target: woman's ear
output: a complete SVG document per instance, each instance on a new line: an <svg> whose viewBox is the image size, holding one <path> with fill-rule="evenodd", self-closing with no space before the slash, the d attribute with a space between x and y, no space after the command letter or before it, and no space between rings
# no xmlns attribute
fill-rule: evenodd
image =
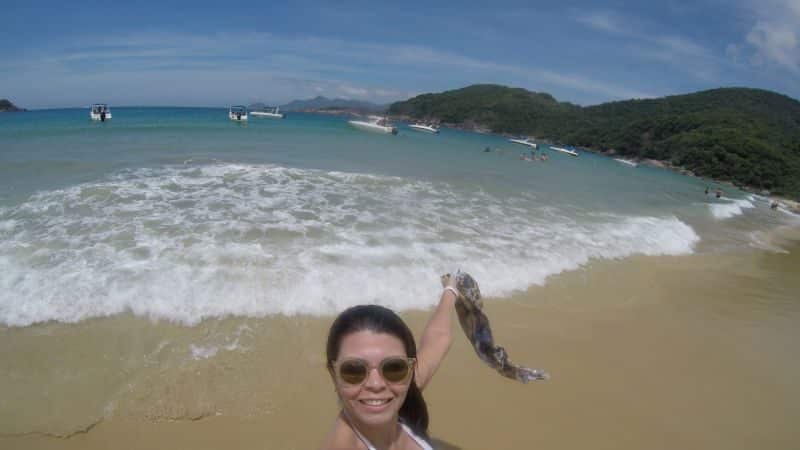
<svg viewBox="0 0 800 450"><path fill-rule="evenodd" d="M334 391L337 397L337 401L339 406L341 407L342 402L338 387L334 370L330 364L327 367L330 376L333 384L334 386Z"/></svg>
<svg viewBox="0 0 800 450"><path fill-rule="evenodd" d="M337 385L335 373L333 368L331 364L329 362L326 366L328 372L331 378L333 383L335 386Z"/></svg>

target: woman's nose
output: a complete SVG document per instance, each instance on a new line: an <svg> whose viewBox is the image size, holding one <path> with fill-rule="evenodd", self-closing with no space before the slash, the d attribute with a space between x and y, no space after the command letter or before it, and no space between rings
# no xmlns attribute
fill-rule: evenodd
<svg viewBox="0 0 800 450"><path fill-rule="evenodd" d="M369 370L368 377L365 384L367 388L374 389L381 389L385 387L385 381L380 374L378 368L373 368Z"/></svg>

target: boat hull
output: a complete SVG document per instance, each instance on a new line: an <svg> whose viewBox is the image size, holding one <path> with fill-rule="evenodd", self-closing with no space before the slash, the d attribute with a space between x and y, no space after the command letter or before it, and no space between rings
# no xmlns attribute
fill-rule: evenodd
<svg viewBox="0 0 800 450"><path fill-rule="evenodd" d="M397 130L395 127L387 126L380 125L368 122L358 121L348 121L349 124L355 128L366 131L375 132L385 134L397 134Z"/></svg>
<svg viewBox="0 0 800 450"><path fill-rule="evenodd" d="M638 163L634 162L636 161L627 160L619 158L614 158L615 160L616 161L629 166L634 167L638 167Z"/></svg>
<svg viewBox="0 0 800 450"><path fill-rule="evenodd" d="M255 111L257 112L250 112L250 116L251 115L255 117L265 118L282 119L285 117L284 114L278 113L259 112Z"/></svg>
<svg viewBox="0 0 800 450"><path fill-rule="evenodd" d="M229 118L230 120L239 122L242 121L247 121L248 119L248 115L246 114L239 115L237 114L229 113Z"/></svg>
<svg viewBox="0 0 800 450"><path fill-rule="evenodd" d="M112 118L112 114L110 112L106 113L104 118L100 116L102 115L101 114L93 113L90 112L90 119L96 121L109 120Z"/></svg>
<svg viewBox="0 0 800 450"><path fill-rule="evenodd" d="M577 157L578 153L574 151L558 147L552 147L551 145L550 149L573 156Z"/></svg>
<svg viewBox="0 0 800 450"><path fill-rule="evenodd" d="M538 149L538 144L526 140L514 139L510 139L509 142L510 142L530 147L534 149Z"/></svg>
<svg viewBox="0 0 800 450"><path fill-rule="evenodd" d="M439 130L435 128L425 126L415 125L408 125L409 128L416 131L425 132L433 134L438 134Z"/></svg>

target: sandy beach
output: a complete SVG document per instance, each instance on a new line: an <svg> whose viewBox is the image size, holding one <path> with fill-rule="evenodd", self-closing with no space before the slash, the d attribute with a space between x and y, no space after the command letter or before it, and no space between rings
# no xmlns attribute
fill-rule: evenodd
<svg viewBox="0 0 800 450"><path fill-rule="evenodd" d="M459 330L447 360L425 393L431 415L431 432L440 449L598 448L603 449L703 448L708 449L796 448L800 438L796 424L800 416L800 361L790 356L800 335L796 326L800 313L799 291L800 249L795 243L789 253L754 252L729 255L697 255L674 257L640 257L593 263L582 269L550 278L547 283L506 299L486 299L486 310L494 326L496 340L508 350L513 361L551 372L552 380L525 386L502 378L481 364ZM183 327L125 315L70 325L53 323L24 328L3 328L0 332L0 373L3 377L0 413L0 448L29 449L206 449L233 448L316 449L336 415L336 399L324 369L323 348L330 317L233 318L208 321L197 327ZM422 331L428 312L403 313L417 336ZM89 367L92 378L70 384L70 371ZM50 368L53 360L62 361L56 370Z"/></svg>

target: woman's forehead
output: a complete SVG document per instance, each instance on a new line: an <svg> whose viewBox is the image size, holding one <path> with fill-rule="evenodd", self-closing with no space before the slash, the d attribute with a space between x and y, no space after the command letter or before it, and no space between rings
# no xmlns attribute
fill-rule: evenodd
<svg viewBox="0 0 800 450"><path fill-rule="evenodd" d="M406 356L405 348L402 341L397 337L393 335L385 333L377 333L368 330L364 330L346 335L342 340L339 352L339 358L356 357L369 360L374 359L378 361L388 356Z"/></svg>

